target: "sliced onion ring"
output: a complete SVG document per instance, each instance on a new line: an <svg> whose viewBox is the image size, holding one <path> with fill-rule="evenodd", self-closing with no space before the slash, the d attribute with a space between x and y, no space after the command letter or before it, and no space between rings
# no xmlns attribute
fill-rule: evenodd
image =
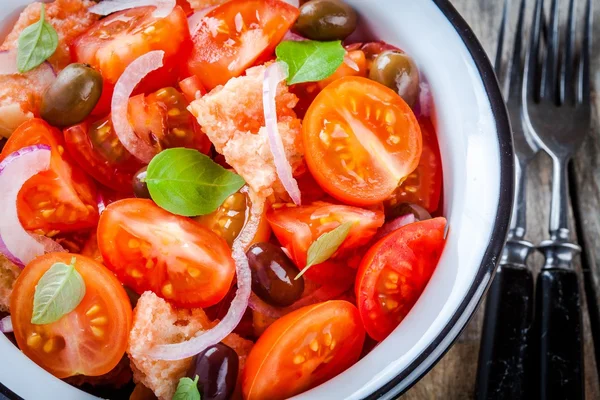
<svg viewBox="0 0 600 400"><path fill-rule="evenodd" d="M301 206L301 194L297 182L293 176L292 169L286 157L282 139L279 132L277 120L276 107L276 102L277 88L280 82L286 79L287 73L285 66L277 61L266 68L263 81L263 105L265 120L265 127L267 131L270 149L273 157L278 177L294 203Z"/></svg>
<svg viewBox="0 0 600 400"><path fill-rule="evenodd" d="M203 351L208 347L218 343L233 331L241 320L248 306L248 302L251 292L251 272L245 250L256 235L264 209L264 201L253 200L248 221L233 243L232 256L236 263L237 286L236 294L225 317L213 328L199 333L192 339L179 343L153 346L147 352L147 356L157 359L166 360L177 360L191 357ZM246 188L241 191L245 192Z"/></svg>
<svg viewBox="0 0 600 400"><path fill-rule="evenodd" d="M156 8L153 13L154 18L163 18L169 15L176 5L176 0L103 0L103 1L88 8L89 12L99 15L105 16L115 12L137 7L150 6L155 6Z"/></svg>
<svg viewBox="0 0 600 400"><path fill-rule="evenodd" d="M13 332L13 327L12 323L11 316L7 316L1 319L0 320L0 332L4 333L8 333Z"/></svg>
<svg viewBox="0 0 600 400"><path fill-rule="evenodd" d="M395 219L383 225L377 232L371 241L373 242L377 241L388 235L388 234L397 230L406 225L416 222L416 218L415 218L414 214L406 214Z"/></svg>
<svg viewBox="0 0 600 400"><path fill-rule="evenodd" d="M128 105L130 96L137 85L147 74L163 66L164 51L160 50L151 51L139 57L128 66L116 83L111 103L112 115L112 121L115 132L120 141L127 150L135 157L146 164L150 162L156 152L154 148L140 137L138 137L131 127L128 116Z"/></svg>
<svg viewBox="0 0 600 400"><path fill-rule="evenodd" d="M35 145L22 148L12 153L0 163L0 208L2 212L2 218L0 218L0 253L4 254L9 260L22 268L36 257L50 251L64 251L61 246L48 238L37 235L31 235L24 229L19 220L17 210L17 196L24 183L33 176L48 169L50 164L51 150L48 145Z"/></svg>

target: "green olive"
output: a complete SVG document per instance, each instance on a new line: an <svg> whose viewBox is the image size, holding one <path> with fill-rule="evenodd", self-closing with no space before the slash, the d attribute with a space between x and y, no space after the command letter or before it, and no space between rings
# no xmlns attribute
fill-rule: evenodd
<svg viewBox="0 0 600 400"><path fill-rule="evenodd" d="M417 102L419 91L419 72L417 67L413 60L407 55L398 51L389 50L383 52L375 58L370 70L369 78L382 84L396 91L406 102L412 108Z"/></svg>
<svg viewBox="0 0 600 400"><path fill-rule="evenodd" d="M62 127L73 125L81 122L89 115L96 105L102 93L103 81L100 73L87 65L74 63L69 65L59 73L55 80L53 81L43 94L41 101L40 113L41 117L53 126Z"/></svg>
<svg viewBox="0 0 600 400"><path fill-rule="evenodd" d="M355 29L357 25L357 14L349 5L340 0L312 0L307 2L300 7L300 13L294 28L296 32L305 37L310 39L323 41L342 40L349 36Z"/></svg>

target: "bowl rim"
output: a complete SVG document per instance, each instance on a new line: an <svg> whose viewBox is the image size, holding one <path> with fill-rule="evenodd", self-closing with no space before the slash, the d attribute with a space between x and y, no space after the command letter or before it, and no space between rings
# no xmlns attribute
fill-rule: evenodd
<svg viewBox="0 0 600 400"><path fill-rule="evenodd" d="M365 398L365 400L384 399L394 399L406 392L434 367L451 347L471 319L488 290L496 271L496 267L507 237L513 206L514 184L514 161L512 131L507 109L492 65L484 49L471 28L449 0L430 0L436 5L456 31L470 54L482 80L490 105L496 128L500 153L500 186L498 206L490 242L486 249L479 269L472 284L461 303L444 328L417 358L387 383Z"/></svg>
<svg viewBox="0 0 600 400"><path fill-rule="evenodd" d="M490 242L487 247L474 281L457 309L444 328L419 356L404 369L388 382L365 399L392 399L404 393L420 380L447 352L467 325L486 293L496 271L496 266L507 236L512 209L512 202L514 187L514 161L511 129L508 114L496 76L486 52L465 20L448 0L431 0L440 10L459 35L473 60L481 78L489 100L498 138L500 167L500 197ZM0 394L12 400L24 400L0 381Z"/></svg>

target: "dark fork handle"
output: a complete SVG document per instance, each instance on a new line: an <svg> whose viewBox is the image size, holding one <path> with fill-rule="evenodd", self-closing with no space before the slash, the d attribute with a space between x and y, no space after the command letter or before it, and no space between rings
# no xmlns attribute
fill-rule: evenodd
<svg viewBox="0 0 600 400"><path fill-rule="evenodd" d="M542 270L537 280L536 307L536 312L539 346L538 362L540 399L545 400L549 399L574 400L584 399L583 369L582 328L578 278L576 272L572 270L554 268Z"/></svg>
<svg viewBox="0 0 600 400"><path fill-rule="evenodd" d="M500 266L489 291L486 304L479 359L476 388L476 398L482 400L495 400L508 399L515 400L531 398L533 383L533 377L530 372L531 351L530 340L533 316L533 279L530 270L522 265L506 264Z"/></svg>

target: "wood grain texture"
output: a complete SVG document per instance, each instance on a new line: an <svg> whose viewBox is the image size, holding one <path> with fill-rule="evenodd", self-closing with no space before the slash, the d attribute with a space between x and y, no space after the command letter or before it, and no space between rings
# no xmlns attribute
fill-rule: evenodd
<svg viewBox="0 0 600 400"><path fill-rule="evenodd" d="M585 249L582 262L578 260L576 267L580 273L581 293L584 293L584 271L587 281L588 300L592 301L591 311L597 312L600 304L600 215L598 211L600 204L600 99L595 89L593 94L595 113L593 128L587 141L573 162L571 186L574 195L573 203L577 208L574 213L579 223L575 227L575 217L571 217L573 239L578 239ZM482 305L455 344L441 361L418 383L404 395L403 399L417 400L430 399L460 400L473 398L484 307ZM549 157L541 152L530 166L528 174L528 239L536 244L548 237L548 222L550 203L550 190L552 166ZM504 0L450 0L471 26L492 61L495 57ZM597 330L600 325L596 313L592 318L593 324L590 323L586 298L583 294L583 307L585 372L585 390L587 399L600 399L600 390L591 325ZM594 0L595 6L595 36L593 58L593 88L600 88L600 1ZM517 1L513 0L512 23L505 47L506 55L511 50L516 20ZM529 262L537 273L544 262L540 254L534 254ZM527 26L530 24L534 0L528 0ZM569 2L562 0L564 9Z"/></svg>

